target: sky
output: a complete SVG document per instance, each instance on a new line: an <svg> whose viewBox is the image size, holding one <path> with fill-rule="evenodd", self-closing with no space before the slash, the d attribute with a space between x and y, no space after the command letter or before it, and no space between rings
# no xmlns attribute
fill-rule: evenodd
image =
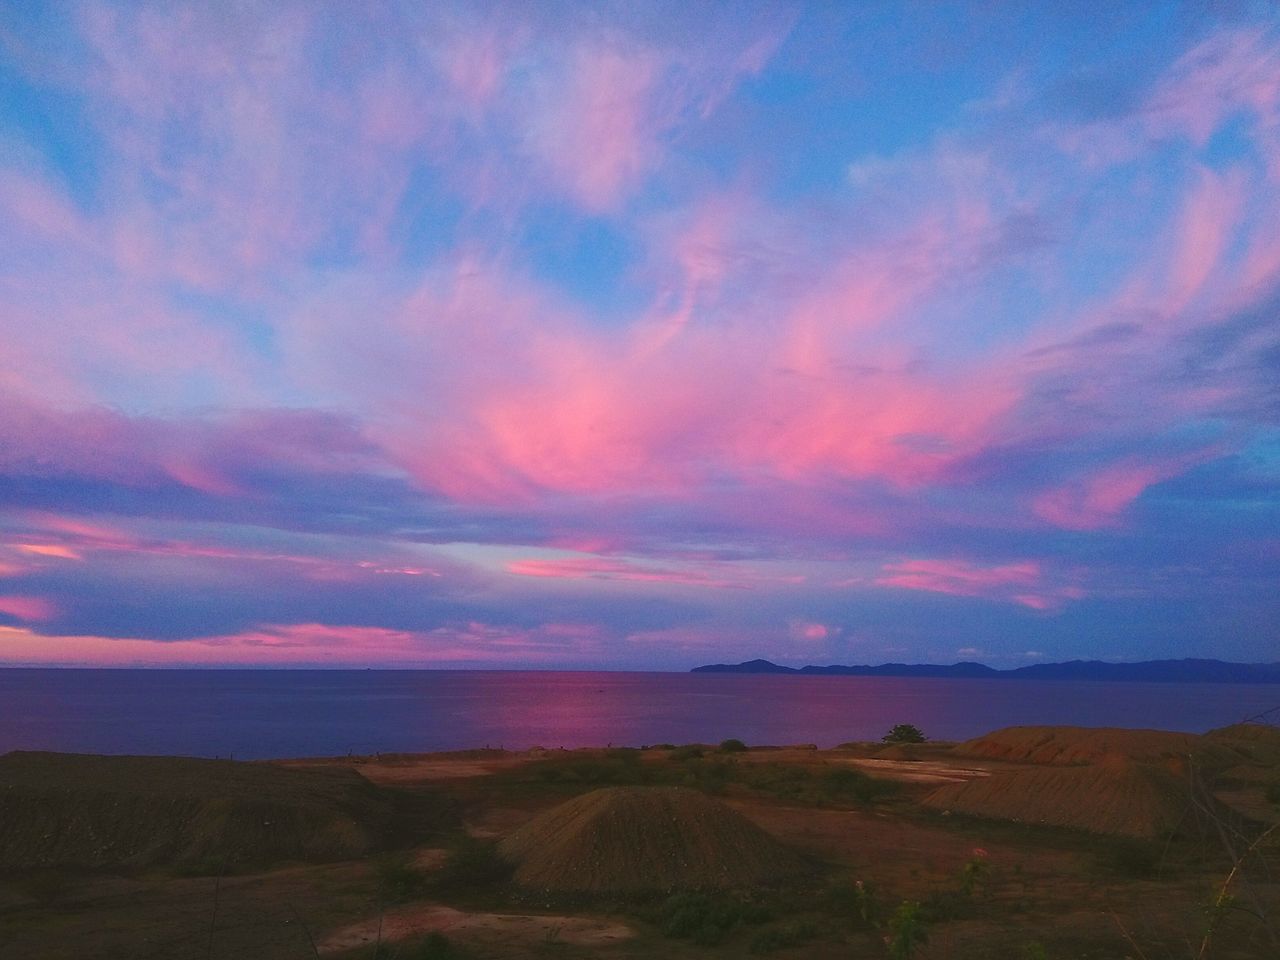
<svg viewBox="0 0 1280 960"><path fill-rule="evenodd" d="M654 3L17 3L0 6L0 664L668 669L761 656L786 664L1167 658L1280 659L1280 9L1272 3Z"/></svg>

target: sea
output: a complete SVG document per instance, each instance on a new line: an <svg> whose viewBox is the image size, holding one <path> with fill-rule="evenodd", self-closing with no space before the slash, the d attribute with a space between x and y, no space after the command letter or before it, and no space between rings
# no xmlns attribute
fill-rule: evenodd
<svg viewBox="0 0 1280 960"><path fill-rule="evenodd" d="M1200 732L1256 716L1280 706L1280 685L1110 682L670 673L374 670L0 669L0 749L261 759L494 748L621 746L718 742L733 737L752 745L814 744L827 748L846 741L878 739L896 723L913 723L932 739L961 740L1009 725L1058 724L1131 727Z"/></svg>

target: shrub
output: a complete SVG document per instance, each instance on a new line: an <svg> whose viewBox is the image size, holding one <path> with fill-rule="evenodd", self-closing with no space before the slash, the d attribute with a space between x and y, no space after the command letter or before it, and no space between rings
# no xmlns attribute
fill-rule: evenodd
<svg viewBox="0 0 1280 960"><path fill-rule="evenodd" d="M429 934L411 956L415 960L460 960L465 955L442 933L436 931Z"/></svg>
<svg viewBox="0 0 1280 960"><path fill-rule="evenodd" d="M910 960L919 946L927 943L928 937L923 918L921 905L917 902L904 901L888 922L890 933L889 944L889 956L895 960Z"/></svg>
<svg viewBox="0 0 1280 960"><path fill-rule="evenodd" d="M70 878L65 871L50 867L37 870L25 876L18 885L21 892L40 903L46 905L60 900L70 888Z"/></svg>
<svg viewBox="0 0 1280 960"><path fill-rule="evenodd" d="M619 748L611 751L602 759L551 759L537 762L529 765L523 775L547 783L579 783L595 785L643 783L648 777L648 769L639 762L639 751L627 748Z"/></svg>
<svg viewBox="0 0 1280 960"><path fill-rule="evenodd" d="M673 761L681 762L692 759L697 759L704 756L704 749L699 745L693 744L689 744L677 748L671 753L670 758Z"/></svg>
<svg viewBox="0 0 1280 960"><path fill-rule="evenodd" d="M748 949L754 954L764 954L801 945L815 938L819 932L816 925L808 921L800 921L762 931L753 938Z"/></svg>
<svg viewBox="0 0 1280 960"><path fill-rule="evenodd" d="M899 788L891 781L874 778L860 771L848 768L839 768L828 772L822 777L821 786L824 793L835 798L853 799L859 802L870 802L882 796L896 792Z"/></svg>
<svg viewBox="0 0 1280 960"><path fill-rule="evenodd" d="M707 793L718 795L725 791L732 772L730 764L719 762L709 762L692 766L683 778L686 784Z"/></svg>
<svg viewBox="0 0 1280 960"><path fill-rule="evenodd" d="M911 724L897 724L882 737L882 741L888 743L925 743L927 738L917 727Z"/></svg>
<svg viewBox="0 0 1280 960"><path fill-rule="evenodd" d="M973 897L978 888L985 888L990 869L990 863L986 851L975 847L973 858L966 862L961 872L961 888L966 897Z"/></svg>
<svg viewBox="0 0 1280 960"><path fill-rule="evenodd" d="M439 881L442 886L453 888L472 889L497 883L505 880L512 874L513 866L499 854L495 843L466 836L461 842L439 872Z"/></svg>
<svg viewBox="0 0 1280 960"><path fill-rule="evenodd" d="M879 927L881 912L874 885L868 881L856 880L849 888L849 896L851 912L866 926Z"/></svg>
<svg viewBox="0 0 1280 960"><path fill-rule="evenodd" d="M381 857L374 863L380 897L387 902L402 902L411 898L425 887L425 875L413 866L408 854L399 853Z"/></svg>
<svg viewBox="0 0 1280 960"><path fill-rule="evenodd" d="M719 746L720 751L725 753L736 752L743 752L747 751L748 747L741 739L731 738L721 742Z"/></svg>
<svg viewBox="0 0 1280 960"><path fill-rule="evenodd" d="M769 915L762 908L744 903L731 897L710 895L699 892L682 892L670 896L659 909L659 924L665 936L680 939L689 939L700 945L714 945L722 941L725 936L741 924L753 924L768 921Z"/></svg>

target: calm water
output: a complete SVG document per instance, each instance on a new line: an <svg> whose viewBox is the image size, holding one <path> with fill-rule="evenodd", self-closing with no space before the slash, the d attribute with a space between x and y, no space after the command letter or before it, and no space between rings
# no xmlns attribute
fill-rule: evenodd
<svg viewBox="0 0 1280 960"><path fill-rule="evenodd" d="M710 742L736 737L755 744L816 743L823 747L854 739L876 739L896 722L911 722L936 739L961 739L1014 723L1145 727L1202 732L1280 705L1280 686L721 675L652 673L440 671L252 671L0 669L0 752L16 749L261 758L435 750L493 745L508 748Z"/></svg>

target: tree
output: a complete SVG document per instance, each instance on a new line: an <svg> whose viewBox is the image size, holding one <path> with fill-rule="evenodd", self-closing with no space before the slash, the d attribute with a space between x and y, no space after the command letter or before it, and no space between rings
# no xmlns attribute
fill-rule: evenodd
<svg viewBox="0 0 1280 960"><path fill-rule="evenodd" d="M924 743L927 738L917 727L911 724L898 724L882 737L882 741L888 743Z"/></svg>

